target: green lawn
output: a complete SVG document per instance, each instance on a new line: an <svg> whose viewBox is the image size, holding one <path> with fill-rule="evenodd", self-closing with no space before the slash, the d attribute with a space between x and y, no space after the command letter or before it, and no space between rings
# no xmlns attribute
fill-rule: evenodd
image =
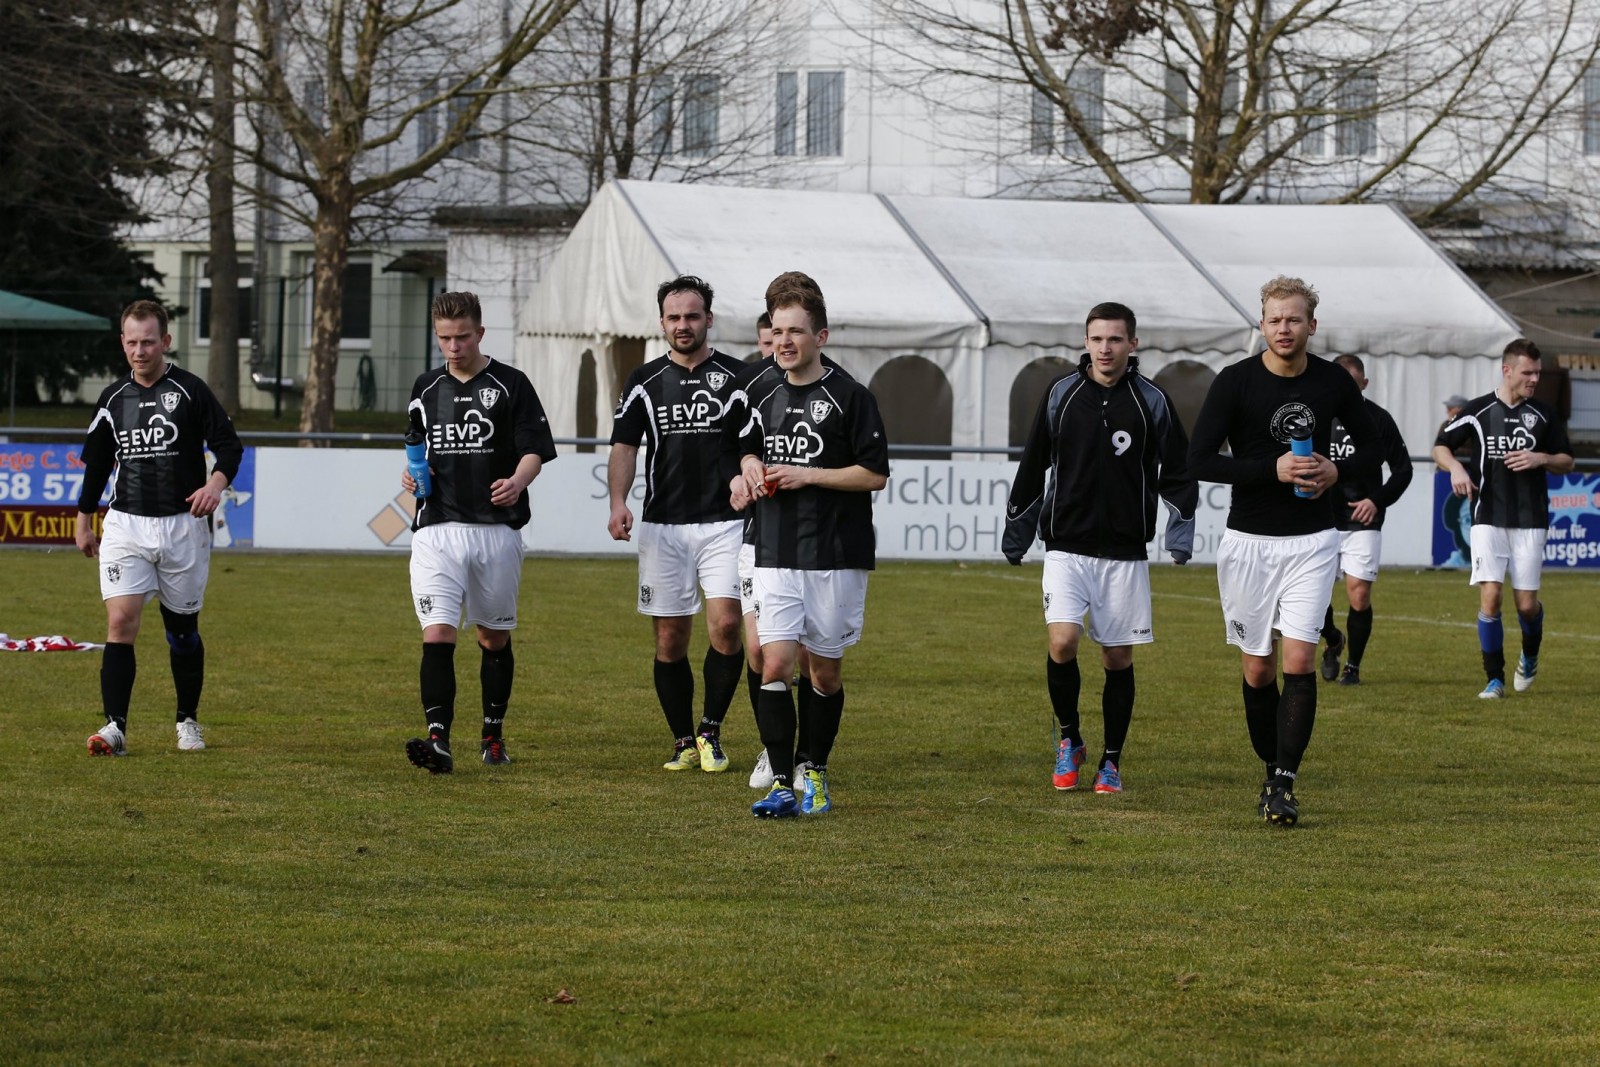
<svg viewBox="0 0 1600 1067"><path fill-rule="evenodd" d="M957 1063L1579 1063L1600 1060L1600 714L1600 575L1550 574L1544 591L1549 629L1537 688L1503 703L1480 702L1474 595L1461 573L1387 572L1376 587L1377 629L1358 690L1323 686L1317 731L1301 777L1302 825L1286 832L1253 819L1260 774L1242 725L1237 656L1223 645L1213 570L1154 568L1158 644L1138 652L1138 701L1120 797L1054 792L1036 568L888 564L873 577L865 641L846 658L848 705L833 764L835 812L814 820L756 822L745 780L759 746L742 692L726 729L732 773L662 773L671 746L650 685L648 624L633 613L630 561L528 560L508 740L516 764L497 773L465 757L452 777L431 778L406 763L402 741L417 730L417 628L408 608L404 557L218 554L203 623L209 658L206 753L175 751L164 640L149 615L125 760L90 760L82 741L98 724L98 654L0 655L0 870L9 912L0 944L0 1007L7 1062ZM102 638L94 568L70 552L0 553L0 630ZM469 758L478 684L471 647L460 654L459 755ZM1099 669L1084 671L1090 758L1099 742Z"/></svg>

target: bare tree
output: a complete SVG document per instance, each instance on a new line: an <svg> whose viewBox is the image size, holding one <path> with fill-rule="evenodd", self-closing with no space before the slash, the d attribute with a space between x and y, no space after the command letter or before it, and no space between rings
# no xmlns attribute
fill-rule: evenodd
<svg viewBox="0 0 1600 1067"><path fill-rule="evenodd" d="M1382 198L1404 202L1420 222L1434 222L1487 195L1537 197L1548 179L1526 148L1559 125L1600 46L1593 11L1583 0L1488 0L1468 6L1453 0L1007 0L997 7L958 0L888 0L904 28L903 58L917 69L918 92L949 97L951 84L993 89L968 109L1016 132L1005 147L1014 184L1130 200L1185 198L1192 203L1234 203L1249 199L1351 202Z"/></svg>
<svg viewBox="0 0 1600 1067"><path fill-rule="evenodd" d="M214 23L205 41L210 96L205 133L205 172L210 238L210 303L208 383L224 408L231 413L239 410L239 354L240 268L237 245L235 201L236 196L234 131L236 118L233 59L237 33L238 0L213 0Z"/></svg>
<svg viewBox="0 0 1600 1067"><path fill-rule="evenodd" d="M530 62L578 0L536 0L526 5L494 0L246 0L235 56L239 100L253 124L253 139L238 146L243 157L289 192L276 198L275 209L309 228L314 245L311 358L300 425L307 432L331 430L342 324L342 297L353 226L364 209L389 203L410 184L424 178L463 147L493 133L491 102L528 88ZM448 117L421 140L415 137L419 123L433 121L442 113ZM273 196L274 189L258 188L254 195Z"/></svg>

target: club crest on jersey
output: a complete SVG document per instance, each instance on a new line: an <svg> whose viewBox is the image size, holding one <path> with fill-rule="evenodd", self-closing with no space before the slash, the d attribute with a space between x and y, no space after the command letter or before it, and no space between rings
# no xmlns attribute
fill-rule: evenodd
<svg viewBox="0 0 1600 1067"><path fill-rule="evenodd" d="M480 389L478 394L481 403L485 410L491 409L500 397L501 390L490 387L485 387Z"/></svg>
<svg viewBox="0 0 1600 1067"><path fill-rule="evenodd" d="M180 400L180 393L173 391L164 391L160 396L160 400L165 411L169 413L175 410Z"/></svg>
<svg viewBox="0 0 1600 1067"><path fill-rule="evenodd" d="M823 400L814 400L810 402L809 410L811 417L816 423L820 423L830 414L833 409L833 405L827 401Z"/></svg>
<svg viewBox="0 0 1600 1067"><path fill-rule="evenodd" d="M1531 431L1536 427L1538 420L1538 416L1533 411L1525 411L1520 415L1521 422L1523 427Z"/></svg>
<svg viewBox="0 0 1600 1067"><path fill-rule="evenodd" d="M713 391L721 391L728 381L731 376L725 372L719 371L709 371L704 378Z"/></svg>

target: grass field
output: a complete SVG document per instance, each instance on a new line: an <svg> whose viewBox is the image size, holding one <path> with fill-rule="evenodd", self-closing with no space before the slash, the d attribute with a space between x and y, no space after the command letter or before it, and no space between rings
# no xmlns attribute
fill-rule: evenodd
<svg viewBox="0 0 1600 1067"><path fill-rule="evenodd" d="M1600 708L1600 579L1552 573L1544 591L1549 628L1537 687L1504 703L1480 702L1473 596L1460 573L1387 572L1376 587L1377 629L1358 690L1326 686L1301 782L1302 824L1289 832L1254 821L1259 775L1241 721L1237 656L1223 645L1212 570L1155 568L1157 644L1138 653L1139 698L1119 798L1054 792L1036 568L889 564L873 576L865 641L846 660L848 703L833 766L835 812L814 820L755 822L745 779L759 746L742 693L726 730L733 773L669 775L658 769L671 748L650 687L648 624L633 614L630 562L529 559L508 743L517 763L498 774L466 758L452 777L431 778L407 764L401 745L417 728L417 629L408 608L403 557L218 555L203 624L209 655L206 753L176 753L164 641L153 613L142 636L128 759L89 760L82 741L98 724L98 654L0 655L0 869L8 912L0 945L0 1007L6 1062L473 1063L1593 1063L1600 1059ZM103 637L93 566L67 551L0 554L0 630ZM462 652L459 752L470 757L477 657ZM1086 733L1097 754L1099 669L1085 670Z"/></svg>

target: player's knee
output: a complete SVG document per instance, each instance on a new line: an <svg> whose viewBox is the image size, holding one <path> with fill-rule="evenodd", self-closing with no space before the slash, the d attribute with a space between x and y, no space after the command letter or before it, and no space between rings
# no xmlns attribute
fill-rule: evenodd
<svg viewBox="0 0 1600 1067"><path fill-rule="evenodd" d="M198 613L184 614L172 611L162 604L160 608L166 633L167 640L172 651L181 654L191 654L201 649L201 639L198 630Z"/></svg>

